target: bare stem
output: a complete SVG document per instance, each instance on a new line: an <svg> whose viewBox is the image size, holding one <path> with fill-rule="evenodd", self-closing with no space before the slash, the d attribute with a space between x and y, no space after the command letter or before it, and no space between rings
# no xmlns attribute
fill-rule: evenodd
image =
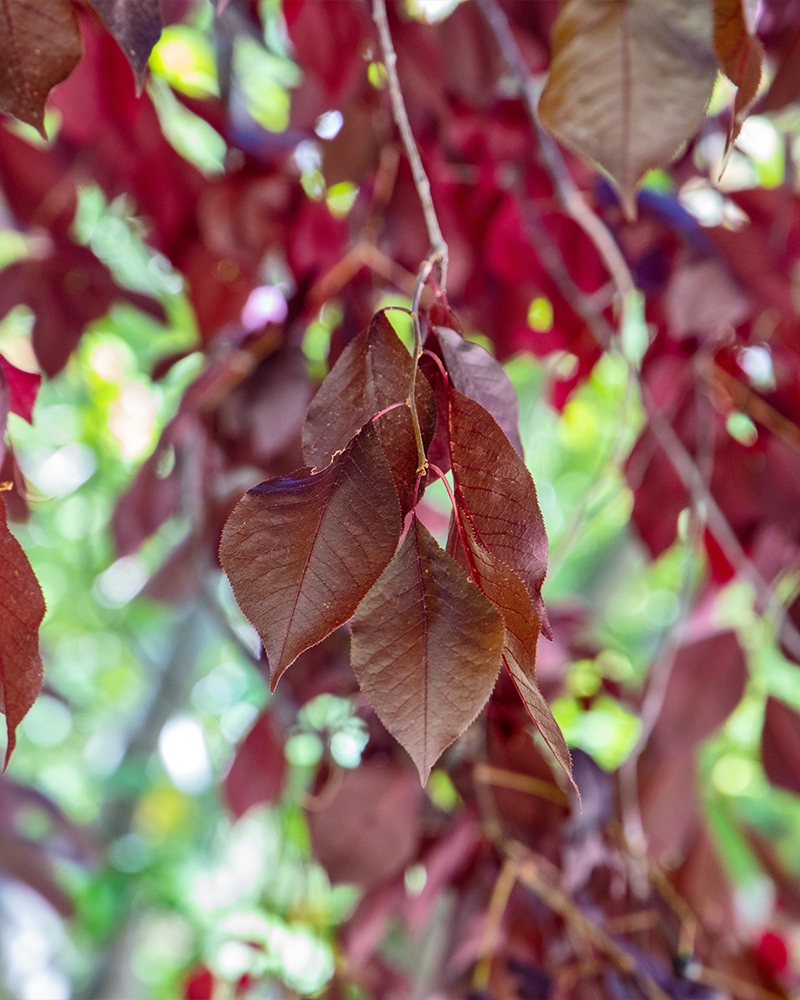
<svg viewBox="0 0 800 1000"><path fill-rule="evenodd" d="M448 247L444 240L433 203L429 181L421 160L411 129L397 73L397 57L393 44L389 27L385 0L373 0L373 19L377 27L387 76L394 119L398 127L411 168L415 186L421 203L432 251L436 256L440 269L440 285L445 289L448 263Z"/></svg>

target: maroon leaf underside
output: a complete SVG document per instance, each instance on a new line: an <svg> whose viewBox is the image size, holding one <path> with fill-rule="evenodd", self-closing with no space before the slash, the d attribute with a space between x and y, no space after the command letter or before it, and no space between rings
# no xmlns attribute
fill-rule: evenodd
<svg viewBox="0 0 800 1000"><path fill-rule="evenodd" d="M159 0L89 0L118 44L132 68L136 81L137 93L141 93L150 53L161 35L162 24Z"/></svg>
<svg viewBox="0 0 800 1000"><path fill-rule="evenodd" d="M450 386L448 390L448 420L451 462L457 502L474 529L476 537L491 555L498 559L518 575L530 594L543 634L552 640L552 633L541 593L547 569L547 537L532 478L529 471L487 409ZM456 537L451 525L448 552L463 565Z"/></svg>
<svg viewBox="0 0 800 1000"><path fill-rule="evenodd" d="M436 326L435 332L447 370L453 385L457 390L483 406L494 418L519 456L523 458L523 449L519 433L519 410L517 396L513 384L500 363L481 345L467 340L451 328Z"/></svg>
<svg viewBox="0 0 800 1000"><path fill-rule="evenodd" d="M10 114L33 126L44 136L44 114L47 97L52 87L66 79L79 62L82 52L81 37L77 17L72 0L0 0L0 103L0 111Z"/></svg>
<svg viewBox="0 0 800 1000"><path fill-rule="evenodd" d="M288 476L271 479L247 492L234 510L225 526L220 546L220 558L241 609L259 633L270 664L271 683L273 690L280 676L301 652L319 642L348 619L393 557L402 529L402 517L390 470L372 424L368 423L338 457L319 473L304 468Z"/></svg>
<svg viewBox="0 0 800 1000"><path fill-rule="evenodd" d="M358 431L377 414L407 398L413 369L412 359L382 310L375 315L369 328L358 335L344 350L312 401L303 430L303 451L306 462L311 466L323 469L337 451L341 451ZM403 512L407 512L413 506L417 461L417 453L410 413L407 407L399 406L380 417L374 424L391 470ZM436 423L436 402L427 380L420 375L416 382L417 410L425 447L432 439Z"/></svg>
<svg viewBox="0 0 800 1000"><path fill-rule="evenodd" d="M7 527L5 503L0 495L0 684L7 727L8 741L5 761L6 767L15 745L17 727L33 704L41 689L43 673L39 650L38 630L45 613L44 597L25 553Z"/></svg>
<svg viewBox="0 0 800 1000"><path fill-rule="evenodd" d="M479 588L499 612L505 629L503 659L529 715L580 797L572 772L572 759L563 734L536 682L535 671L536 648L540 629L540 621L529 592L518 575L500 560L492 556L477 539L474 529L464 511L459 509L462 543L465 548L471 575Z"/></svg>
<svg viewBox="0 0 800 1000"><path fill-rule="evenodd" d="M352 622L351 663L362 690L386 728L411 755L424 785L437 758L473 721L491 695L499 669L505 633L498 612L413 515L407 535L394 558L358 608Z"/></svg>

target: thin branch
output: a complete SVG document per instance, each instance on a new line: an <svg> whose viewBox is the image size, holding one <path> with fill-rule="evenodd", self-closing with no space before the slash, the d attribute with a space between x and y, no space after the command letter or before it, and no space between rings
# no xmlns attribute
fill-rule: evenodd
<svg viewBox="0 0 800 1000"><path fill-rule="evenodd" d="M544 128L538 115L539 90L529 70L511 29L506 15L495 0L478 0L479 7L492 31L502 54L518 85L538 140L539 149L564 209L584 231L598 251L616 287L622 301L636 288L626 261L609 229L586 202L575 184L562 154L554 140Z"/></svg>
<svg viewBox="0 0 800 1000"><path fill-rule="evenodd" d="M373 0L373 19L377 27L387 76L394 119L398 127L411 168L415 186L421 203L432 251L436 255L440 265L441 287L446 287L448 259L448 248L442 235L432 198L430 184L419 154L411 129L397 73L397 58L390 33L385 0Z"/></svg>

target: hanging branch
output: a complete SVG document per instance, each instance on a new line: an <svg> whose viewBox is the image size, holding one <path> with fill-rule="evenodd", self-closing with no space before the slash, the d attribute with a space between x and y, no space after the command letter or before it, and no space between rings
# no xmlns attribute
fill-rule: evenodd
<svg viewBox="0 0 800 1000"><path fill-rule="evenodd" d="M419 360L423 349L419 310L420 299L424 285L434 266L439 265L439 283L444 290L446 286L449 251L441 231L432 198L430 183L422 163L410 126L397 72L397 57L390 33L385 0L373 0L373 19L377 27L387 76L394 119L399 130L410 165L414 182L422 208L431 247L418 272L412 307L412 319L414 338L413 358L414 362L407 401L410 410L418 456L418 473L426 475L427 461L416 406L416 380Z"/></svg>
<svg viewBox="0 0 800 1000"><path fill-rule="evenodd" d="M386 71L394 119L399 130L410 165L414 182L421 204L431 247L430 257L439 262L442 288L446 286L448 258L448 248L442 235L432 198L429 180L422 164L418 149L412 133L397 73L397 58L389 28L385 0L373 0L373 19L377 27Z"/></svg>

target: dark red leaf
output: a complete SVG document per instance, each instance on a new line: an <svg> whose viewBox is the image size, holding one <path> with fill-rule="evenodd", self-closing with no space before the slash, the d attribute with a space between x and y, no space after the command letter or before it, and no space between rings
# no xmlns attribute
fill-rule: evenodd
<svg viewBox="0 0 800 1000"><path fill-rule="evenodd" d="M394 559L359 606L352 623L351 661L360 686L384 725L409 753L418 768L423 785L438 757L473 721L490 696L499 670L504 630L498 613L415 517Z"/></svg>
<svg viewBox="0 0 800 1000"><path fill-rule="evenodd" d="M647 758L651 762L677 756L691 749L721 726L742 698L747 678L747 669L744 654L734 631L724 631L682 647L678 652L671 671L660 715L651 734L647 749ZM713 698L707 695L711 691L715 692Z"/></svg>
<svg viewBox="0 0 800 1000"><path fill-rule="evenodd" d="M714 46L723 71L738 88L732 111L728 140L728 146L736 139L749 107L755 99L761 80L764 49L758 38L750 33L747 26L742 0L713 0L714 26Z"/></svg>
<svg viewBox="0 0 800 1000"><path fill-rule="evenodd" d="M373 425L368 423L338 457L318 473L306 468L287 476L269 480L248 491L236 507L224 528L219 555L240 607L259 633L269 660L272 688L286 669L303 650L317 643L350 618L360 602L392 559L402 527L400 510L390 471Z"/></svg>
<svg viewBox="0 0 800 1000"><path fill-rule="evenodd" d="M33 330L33 346L43 371L51 377L62 369L89 323L104 316L116 299L123 298L161 321L166 319L163 307L156 301L144 295L126 290L116 284L109 270L90 250L67 239L61 239L41 258L31 258L13 264L2 272L0 287L0 316L17 304L27 304L36 314Z"/></svg>
<svg viewBox="0 0 800 1000"><path fill-rule="evenodd" d="M552 638L541 593L547 569L547 537L532 478L529 471L493 417L479 404L451 387L448 393L448 417L451 457L456 499L470 521L477 537L488 551L516 573L525 585L533 601L543 633ZM451 535L447 551L456 552Z"/></svg>
<svg viewBox="0 0 800 1000"><path fill-rule="evenodd" d="M0 371L4 374L8 389L8 405L11 412L15 413L31 423L34 403L41 383L41 378L39 374L21 370L10 363L7 359L0 355Z"/></svg>
<svg viewBox="0 0 800 1000"><path fill-rule="evenodd" d="M6 765L14 748L16 729L34 702L41 689L43 673L39 650L38 630L45 613L44 597L25 553L7 527L5 504L0 494L0 692L7 725L8 741L5 761Z"/></svg>
<svg viewBox="0 0 800 1000"><path fill-rule="evenodd" d="M161 35L162 25L159 0L90 0L91 4L100 16L108 29L120 46L131 66L136 80L137 93L141 93L150 53Z"/></svg>
<svg viewBox="0 0 800 1000"><path fill-rule="evenodd" d="M762 761L767 778L774 785L800 795L800 713L782 701L772 696L767 699L761 741L761 749Z"/></svg>
<svg viewBox="0 0 800 1000"><path fill-rule="evenodd" d="M183 985L183 994L184 1000L212 1000L215 987L215 979L211 970L202 965L194 968L189 974Z"/></svg>
<svg viewBox="0 0 800 1000"><path fill-rule="evenodd" d="M499 612L505 629L503 659L527 710L547 744L577 791L572 772L572 760L564 737L537 685L535 674L536 647L540 630L540 619L534 608L531 596L519 576L499 559L492 557L478 539L467 512L460 509L461 537L467 551L467 559L474 581Z"/></svg>
<svg viewBox="0 0 800 1000"><path fill-rule="evenodd" d="M308 810L307 817L314 854L325 869L333 882L355 882L368 889L383 882L404 869L416 854L419 835L418 814L422 799L421 788L407 768L394 763L370 762L361 763L357 769L343 771L338 789L332 798L324 797L322 807Z"/></svg>
<svg viewBox="0 0 800 1000"><path fill-rule="evenodd" d="M238 818L255 805L274 801L280 795L286 768L283 741L275 737L273 716L268 712L261 715L238 749L232 765L224 781L225 796L232 813Z"/></svg>
<svg viewBox="0 0 800 1000"><path fill-rule="evenodd" d="M78 20L71 0L0 0L0 110L34 126L43 136L45 102L52 87L66 78L80 61L82 49Z"/></svg>
<svg viewBox="0 0 800 1000"><path fill-rule="evenodd" d="M519 410L516 391L504 369L488 351L480 345L465 339L450 327L436 327L435 331L448 372L454 386L460 392L479 403L492 415L506 435L519 456L523 458L523 449L519 434Z"/></svg>
<svg viewBox="0 0 800 1000"><path fill-rule="evenodd" d="M342 450L363 425L379 413L407 398L413 366L412 357L400 341L382 310L375 315L369 329L356 336L344 350L312 401L303 430L303 449L306 462L318 468L325 468L334 453ZM417 454L408 407L400 406L380 417L375 426L388 461L404 513L413 505ZM430 443L436 423L435 403L428 381L419 374L416 383L417 408L425 445Z"/></svg>

